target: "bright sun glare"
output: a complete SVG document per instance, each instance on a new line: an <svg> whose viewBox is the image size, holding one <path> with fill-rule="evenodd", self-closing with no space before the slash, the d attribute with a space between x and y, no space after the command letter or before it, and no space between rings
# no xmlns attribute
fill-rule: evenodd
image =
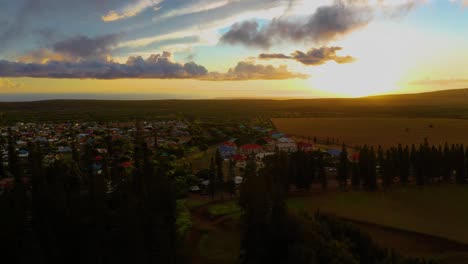
<svg viewBox="0 0 468 264"><path fill-rule="evenodd" d="M355 62L348 64L343 64L329 63L320 67L316 67L308 70L311 76L309 80L310 85L316 89L323 90L338 96L355 97L366 96L370 95L390 93L403 88L399 84L405 77L409 76L417 61L421 62L427 59L431 41L427 40L424 35L417 34L409 28L403 29L390 24L383 24L371 26L335 44L334 45L347 47L339 52L342 55L352 55L356 58Z"/></svg>

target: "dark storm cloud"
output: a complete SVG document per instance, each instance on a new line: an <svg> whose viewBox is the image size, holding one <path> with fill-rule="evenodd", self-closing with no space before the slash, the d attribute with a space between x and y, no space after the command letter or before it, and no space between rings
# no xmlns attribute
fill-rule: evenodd
<svg viewBox="0 0 468 264"><path fill-rule="evenodd" d="M99 61L80 61L76 62L58 61L51 61L43 64L37 63L27 63L4 61L0 61L0 77L22 77L45 78L67 78L108 79L131 78L174 79L198 79L215 81L230 80L274 80L296 78L304 78L308 76L302 74L289 72L285 66L276 67L269 65L257 65L247 62L239 62L236 67L232 68L226 73L209 73L206 68L193 62L182 64L172 61L170 52L164 52L161 54L155 54L145 59L139 56L135 56L129 57L126 63L122 63Z"/></svg>
<svg viewBox="0 0 468 264"><path fill-rule="evenodd" d="M68 55L72 57L87 59L88 58L98 58L109 54L111 49L118 43L120 34L109 34L92 38L85 36L78 36L63 40L58 42L53 45L53 50L56 52Z"/></svg>
<svg viewBox="0 0 468 264"><path fill-rule="evenodd" d="M348 34L355 30L368 25L374 18L378 14L382 14L386 18L396 18L404 16L423 2L418 0L408 0L406 3L394 5L388 5L382 0L376 5L372 6L368 0L337 0L331 5L318 7L312 15L302 19L293 19L285 17L277 18L262 26L257 21L250 21L238 22L231 26L230 30L221 37L220 42L227 44L240 44L252 47L263 48L269 48L274 44L286 41L299 42L303 41L317 43L326 43ZM294 1L292 0L288 3L290 7L294 5Z"/></svg>
<svg viewBox="0 0 468 264"><path fill-rule="evenodd" d="M271 47L273 43L287 40L296 42L301 41L309 41L317 43L327 42L335 39L340 36L347 34L358 28L365 26L372 20L372 10L368 7L360 5L347 4L340 2L333 5L319 7L309 18L302 20L286 20L281 18L272 20L269 24L267 24L262 27L255 21L248 21L234 24L229 31L222 36L221 43L234 44L242 44L248 46L263 48L267 48Z"/></svg>
<svg viewBox="0 0 468 264"><path fill-rule="evenodd" d="M355 58L351 56L340 56L335 53L343 49L340 47L322 47L320 48L313 48L306 52L296 51L289 56L282 54L273 54L263 53L259 55L259 59L288 59L295 60L303 64L308 65L320 65L324 64L329 61L334 61L339 64L351 63L355 61Z"/></svg>

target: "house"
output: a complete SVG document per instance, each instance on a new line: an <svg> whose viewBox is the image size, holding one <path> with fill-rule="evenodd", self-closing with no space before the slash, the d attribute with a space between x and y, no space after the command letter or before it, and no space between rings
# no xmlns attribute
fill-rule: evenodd
<svg viewBox="0 0 468 264"><path fill-rule="evenodd" d="M72 152L72 148L68 146L59 146L57 152L60 153L70 153Z"/></svg>
<svg viewBox="0 0 468 264"><path fill-rule="evenodd" d="M26 141L20 140L16 142L17 145L21 147L24 147L28 145L28 143Z"/></svg>
<svg viewBox="0 0 468 264"><path fill-rule="evenodd" d="M247 164L247 157L244 155L237 154L231 157L231 159L235 162L236 166L236 167L241 168L245 168Z"/></svg>
<svg viewBox="0 0 468 264"><path fill-rule="evenodd" d="M246 154L257 154L263 151L262 146L261 146L257 144L247 144L242 146L241 147L241 153Z"/></svg>
<svg viewBox="0 0 468 264"><path fill-rule="evenodd" d="M234 155L236 154L236 149L230 146L223 144L218 147L218 150L222 158L225 159L229 158Z"/></svg>
<svg viewBox="0 0 468 264"><path fill-rule="evenodd" d="M283 137L279 139L276 145L276 146L280 152L281 151L290 153L292 152L296 152L298 151L298 147L296 143L291 139L289 138Z"/></svg>
<svg viewBox="0 0 468 264"><path fill-rule="evenodd" d="M341 150L334 149L330 149L326 152L329 154L334 157L339 157L341 153Z"/></svg>
<svg viewBox="0 0 468 264"><path fill-rule="evenodd" d="M314 146L312 143L306 142L298 142L297 145L299 151L308 152L309 152L313 151L315 147Z"/></svg>
<svg viewBox="0 0 468 264"><path fill-rule="evenodd" d="M228 146L235 149L236 150L237 150L237 146L234 141L230 140L228 141L226 141L222 144Z"/></svg>
<svg viewBox="0 0 468 264"><path fill-rule="evenodd" d="M265 138L264 139L266 143L264 146L264 149L267 151L275 151L276 145L276 143L274 139L272 138L267 138L269 137Z"/></svg>

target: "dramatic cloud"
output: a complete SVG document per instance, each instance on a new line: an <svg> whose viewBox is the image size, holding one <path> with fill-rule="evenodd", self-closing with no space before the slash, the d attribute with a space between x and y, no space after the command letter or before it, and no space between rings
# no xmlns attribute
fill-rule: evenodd
<svg viewBox="0 0 468 264"><path fill-rule="evenodd" d="M311 49L305 53L301 51L296 51L289 56L282 54L266 54L264 53L259 55L259 59L288 59L295 60L303 64L308 65L320 65L324 64L329 61L334 61L339 64L351 63L356 60L351 56L337 56L336 52L343 49L340 47L322 47L317 49L315 48Z"/></svg>
<svg viewBox="0 0 468 264"><path fill-rule="evenodd" d="M207 70L202 66L193 63L179 64L170 60L171 54L165 52L161 54L152 55L145 60L141 57L130 57L125 64L121 64L110 61L84 61L76 62L50 61L44 64L32 63L25 63L4 61L0 61L0 77L24 77L47 78L81 78L104 79L131 78L196 78L202 76L207 75Z"/></svg>
<svg viewBox="0 0 468 264"><path fill-rule="evenodd" d="M40 49L25 54L21 56L17 59L22 62L35 63L43 64L51 61L73 62L77 61L77 58L68 56L68 55L60 53L58 53L48 49Z"/></svg>
<svg viewBox="0 0 468 264"><path fill-rule="evenodd" d="M277 67L270 65L257 65L250 62L239 62L235 67L230 69L227 73L212 73L205 79L216 81L230 80L234 81L241 80L274 80L293 79L298 78L303 79L309 77L308 75L297 73L290 72L285 65Z"/></svg>
<svg viewBox="0 0 468 264"><path fill-rule="evenodd" d="M356 5L339 2L335 5L319 7L307 20L293 20L274 19L268 24L261 27L256 21L248 21L234 24L229 31L222 36L221 43L234 44L241 44L254 47L267 48L271 47L273 43L279 42L287 40L296 42L299 41L308 41L316 43L328 42L359 28L367 25L372 20L372 9L364 5Z"/></svg>
<svg viewBox="0 0 468 264"><path fill-rule="evenodd" d="M208 73L206 68L193 62L182 64L172 61L170 52L164 52L161 54L150 55L146 60L139 56L135 56L129 57L126 63L122 64L111 61L78 61L74 62L60 61L48 61L44 63L28 63L4 61L0 61L0 77L22 77L45 78L71 78L94 79L144 78L163 79L196 79L216 81L219 80L253 80L261 79L268 80L274 80L296 78L306 78L307 76L302 74L289 72L285 66L276 67L269 65L257 65L247 62L240 62L226 73Z"/></svg>
<svg viewBox="0 0 468 264"><path fill-rule="evenodd" d="M99 58L108 55L110 51L113 47L117 45L119 38L119 34L112 34L108 35L100 36L94 38L90 38L86 36L79 36L68 39L58 42L53 45L53 50L56 52L68 55L74 57L83 59L94 58Z"/></svg>
<svg viewBox="0 0 468 264"><path fill-rule="evenodd" d="M17 49L31 44L31 34L38 30L38 27L53 28L60 34L75 34L92 31L104 28L95 22L100 18L92 16L100 12L104 12L114 6L128 2L128 0L99 1L93 0L18 0L16 1L3 1L6 3L0 9L0 17L8 22L0 30L0 51L12 48Z"/></svg>

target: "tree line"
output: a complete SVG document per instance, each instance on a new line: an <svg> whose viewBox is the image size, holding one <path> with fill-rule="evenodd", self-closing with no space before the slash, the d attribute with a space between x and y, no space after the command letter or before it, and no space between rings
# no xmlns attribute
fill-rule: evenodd
<svg viewBox="0 0 468 264"><path fill-rule="evenodd" d="M183 261L177 251L179 242L175 227L176 209L176 195L170 162L159 156L145 144L140 133L135 134L132 166L126 167L119 166L124 160L113 159L111 144L108 154L98 154L93 145L88 143L79 151L75 144L70 158L55 159L51 164L45 166L41 144L30 143L28 161L21 161L18 157L15 144L16 140L10 131L8 138L8 166L0 168L0 177L14 176L14 184L0 195L0 208L1 212L0 225L4 229L0 233L0 248L2 248L2 259L9 263L178 263ZM103 157L97 161L97 155Z"/></svg>
<svg viewBox="0 0 468 264"><path fill-rule="evenodd" d="M431 145L425 140L423 144L407 146L400 145L385 150L380 146L376 148L366 145L356 148L352 154L344 144L338 157L333 157L321 151L286 153L276 152L278 167L285 175L285 189L295 185L295 189L309 190L312 183L320 183L323 189L327 190L330 172L326 169L335 171L340 190L345 190L351 187L356 190L374 191L380 188L385 190L394 185L406 185L411 184L421 186L428 184L451 183L466 184L468 176L468 148L458 144L439 146Z"/></svg>
<svg viewBox="0 0 468 264"><path fill-rule="evenodd" d="M287 193L286 183L290 180L288 171L283 165L286 153L278 154L264 158L265 167L259 169L254 159L249 160L244 173L245 180L240 191L239 203L243 210L242 220L243 234L241 244L241 250L240 263L245 264L278 263L286 264L291 263L297 264L316 263L340 263L348 264L366 263L417 264L436 263L422 259L402 257L391 250L384 249L376 245L369 236L352 226L336 219L319 213L312 215L308 213L294 214L287 210L285 200ZM309 159L315 155L309 155Z"/></svg>

